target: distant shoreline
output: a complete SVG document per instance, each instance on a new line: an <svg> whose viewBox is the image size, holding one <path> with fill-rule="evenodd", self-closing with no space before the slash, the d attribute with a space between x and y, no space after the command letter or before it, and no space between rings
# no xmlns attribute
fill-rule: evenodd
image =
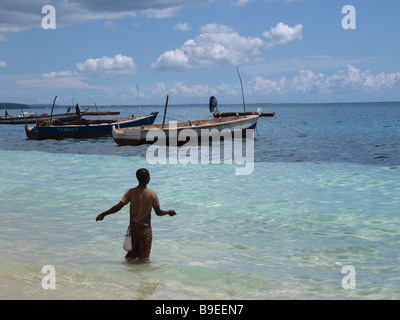
<svg viewBox="0 0 400 320"><path fill-rule="evenodd" d="M246 103L247 106L262 105L278 106L297 105L337 105L354 104L358 105L365 104L373 104L400 103L400 101L380 101L370 102L372 101L364 102L323 102L307 103L295 102L275 103L271 102L263 103ZM50 104L32 104L12 103L7 102L7 103L0 103L0 109L4 109L3 105L8 109L19 109L19 110L42 108L50 108L53 106ZM138 107L138 105L121 105L113 104L111 105L100 105L96 107L101 108L109 108L134 107ZM176 106L174 107L185 106L185 107L192 106L202 106L209 105L206 103L192 103L190 104L172 104L169 106ZM233 107L241 106L242 104L239 103L235 104L220 104L220 106ZM68 105L57 105L53 105L55 109L73 107ZM147 105L142 105L142 107L163 106L162 104L149 104ZM81 105L79 104L81 108L88 106L84 104Z"/></svg>
<svg viewBox="0 0 400 320"><path fill-rule="evenodd" d="M4 108L5 107L7 109L30 109L30 106L26 104L16 103L3 103L0 105Z"/></svg>

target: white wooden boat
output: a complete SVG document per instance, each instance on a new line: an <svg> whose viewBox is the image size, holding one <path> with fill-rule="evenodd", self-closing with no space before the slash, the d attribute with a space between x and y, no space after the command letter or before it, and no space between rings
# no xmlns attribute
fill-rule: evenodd
<svg viewBox="0 0 400 320"><path fill-rule="evenodd" d="M238 133L244 135L247 129L255 129L259 115L248 115L216 118L178 122L172 122L164 124L158 124L146 125L138 127L124 128L113 127L112 134L116 143L120 145L134 145L151 144L163 138L167 146L173 140L178 145L186 144L186 142L195 140L196 143L215 137L219 137L229 135L233 138L238 136Z"/></svg>

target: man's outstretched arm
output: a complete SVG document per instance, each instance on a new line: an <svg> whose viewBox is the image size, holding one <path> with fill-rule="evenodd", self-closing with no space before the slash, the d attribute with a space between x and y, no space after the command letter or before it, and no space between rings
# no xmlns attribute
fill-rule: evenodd
<svg viewBox="0 0 400 320"><path fill-rule="evenodd" d="M125 205L121 200L119 203L108 210L102 213L101 213L96 217L96 221L101 221L103 220L105 216L115 213L121 210Z"/></svg>
<svg viewBox="0 0 400 320"><path fill-rule="evenodd" d="M156 207L154 208L156 215L161 216L168 215L172 216L176 215L176 212L173 210L166 210L168 211L163 210L158 207Z"/></svg>

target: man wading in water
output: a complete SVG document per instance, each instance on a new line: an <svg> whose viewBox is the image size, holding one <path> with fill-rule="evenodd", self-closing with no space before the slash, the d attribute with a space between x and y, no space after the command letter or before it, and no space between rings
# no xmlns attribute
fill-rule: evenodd
<svg viewBox="0 0 400 320"><path fill-rule="evenodd" d="M137 258L143 262L149 260L151 250L152 240L151 215L151 208L153 207L158 216L170 215L171 216L176 215L176 211L172 210L165 211L160 209L159 199L156 192L148 188L147 185L150 180L150 175L147 169L142 168L142 169L137 170L136 174L139 184L137 187L127 190L119 203L108 210L98 215L95 221L102 221L106 215L115 213L121 210L124 206L130 202L130 227L132 238L132 251L129 251L125 257L127 261L132 261Z"/></svg>

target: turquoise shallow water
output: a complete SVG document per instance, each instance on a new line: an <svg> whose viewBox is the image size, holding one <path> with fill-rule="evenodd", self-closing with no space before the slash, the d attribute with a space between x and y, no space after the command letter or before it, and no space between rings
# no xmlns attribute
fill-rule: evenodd
<svg viewBox="0 0 400 320"><path fill-rule="evenodd" d="M291 118L270 120L303 132L308 136L290 132L266 122L260 124L255 142L256 161L252 175L235 176L236 164L181 164L149 165L145 156L145 149L117 148L111 139L72 142L60 141L33 142L17 139L21 127L3 128L11 133L2 140L0 178L0 265L1 299L400 299L400 269L398 248L400 244L400 168L397 156L399 122L398 113L393 113L387 132L380 124L364 126L364 119L350 139L347 132L350 128L344 125L334 140L327 132L335 131L336 126L322 125L318 127L311 121L307 126ZM124 261L123 238L128 222L128 207L100 222L95 222L96 215L117 203L126 189L136 185L134 173L139 167L147 167L151 174L150 188L158 192L162 209L175 209L179 215L172 217L153 217L153 246L150 264L129 264ZM348 145L326 152L324 138L335 144L340 140L352 144L366 132L377 131L374 142L369 135L364 141L364 158L343 152L351 149ZM41 271L44 265L53 265L56 271L56 290L44 290L40 284L44 275ZM345 290L342 286L344 265L352 265L356 272L356 289ZM282 133L291 144L286 150L276 139ZM374 150L385 147L384 158L375 159ZM310 152L313 141L323 141L314 145L314 155ZM325 109L312 106L322 114Z"/></svg>

